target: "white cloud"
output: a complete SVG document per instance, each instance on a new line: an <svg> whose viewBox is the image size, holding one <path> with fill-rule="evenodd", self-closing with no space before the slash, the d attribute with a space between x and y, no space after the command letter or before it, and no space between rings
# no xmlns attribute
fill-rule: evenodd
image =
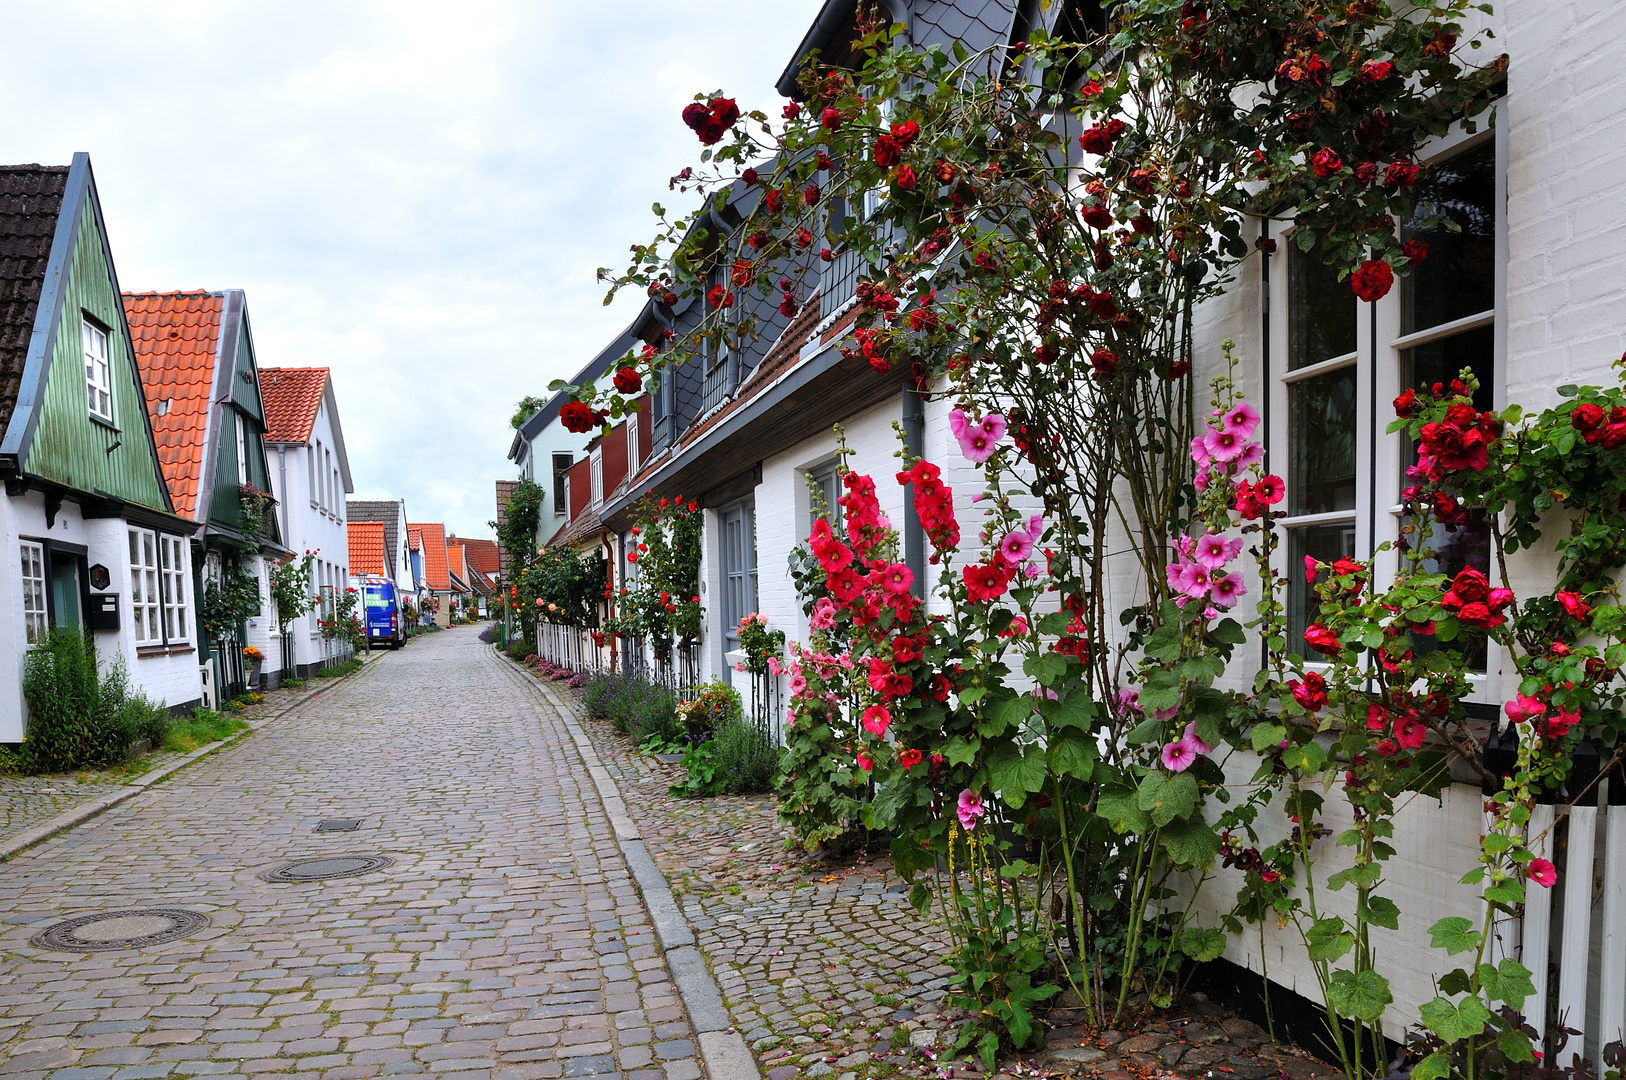
<svg viewBox="0 0 1626 1080"><path fill-rule="evenodd" d="M820 6L819 0L715 0L702 8L643 0L459 3L22 3L0 0L0 28L11 47L0 73L0 161L64 163L79 149L93 158L121 283L127 289L244 288L263 365L332 367L358 496L404 496L414 520L442 520L459 535L486 535L495 479L507 477L512 402L574 372L626 323L637 299L603 308L594 268L622 265L629 244L649 236L651 202L669 199L665 180L699 149L677 115L694 92L725 88L745 106L778 111L772 84Z"/></svg>

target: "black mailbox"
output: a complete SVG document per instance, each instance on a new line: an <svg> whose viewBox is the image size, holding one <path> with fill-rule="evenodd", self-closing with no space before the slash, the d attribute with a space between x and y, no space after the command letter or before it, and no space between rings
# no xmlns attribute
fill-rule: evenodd
<svg viewBox="0 0 1626 1080"><path fill-rule="evenodd" d="M91 596L89 615L89 626L94 631L116 631L120 629L120 593L101 593Z"/></svg>

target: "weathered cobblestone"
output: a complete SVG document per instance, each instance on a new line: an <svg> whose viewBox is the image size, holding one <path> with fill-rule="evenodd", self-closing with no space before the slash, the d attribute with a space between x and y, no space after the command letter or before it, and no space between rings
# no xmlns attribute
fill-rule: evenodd
<svg viewBox="0 0 1626 1080"><path fill-rule="evenodd" d="M592 785L554 711L514 679L469 629L416 641L219 754L202 759L144 794L17 856L0 868L0 1073L7 1080L106 1080L283 1075L324 1080L422 1074L441 1080L541 1080L564 1076L636 1076L643 1080L698 1078L695 1039L654 944L653 932ZM29 939L47 924L82 914L148 906L181 906L209 915L209 927L167 945L81 955L40 950ZM394 865L359 878L279 885L259 876L287 859L347 853L388 855ZM317 836L313 827L327 817L360 817L359 831Z"/></svg>

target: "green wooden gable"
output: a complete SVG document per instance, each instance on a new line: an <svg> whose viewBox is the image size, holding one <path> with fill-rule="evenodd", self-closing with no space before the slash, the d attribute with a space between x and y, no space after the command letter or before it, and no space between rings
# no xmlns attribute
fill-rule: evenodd
<svg viewBox="0 0 1626 1080"><path fill-rule="evenodd" d="M205 477L209 479L208 523L239 531L242 523L239 461L238 418L242 421L246 482L267 493L271 490L264 442L265 426L254 347L243 292L236 290L226 291L221 330L224 345L218 373L230 385L216 385L212 415L213 436L212 471L206 468ZM274 510L267 510L267 537L280 542L280 527Z"/></svg>
<svg viewBox="0 0 1626 1080"><path fill-rule="evenodd" d="M173 509L162 475L97 195L87 155L76 154L69 171L17 402L6 431L0 454L14 455L23 473L92 495L109 496L168 513ZM87 323L106 335L111 422L92 417L88 401L84 328Z"/></svg>

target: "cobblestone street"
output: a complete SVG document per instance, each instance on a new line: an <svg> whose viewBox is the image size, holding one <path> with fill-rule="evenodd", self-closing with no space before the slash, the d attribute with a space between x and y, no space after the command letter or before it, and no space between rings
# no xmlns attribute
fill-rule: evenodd
<svg viewBox="0 0 1626 1080"><path fill-rule="evenodd" d="M7 1077L59 1080L116 1080L279 1073L350 1080L380 1075L425 1074L468 1080L534 1080L564 1076L623 1076L640 1080L690 1080L703 1075L696 1041L599 798L556 714L465 628L419 640L220 753L213 754L102 815L23 852L0 868L0 1024ZM167 943L91 952L46 950L31 939L60 920L115 911L173 907L206 915L209 924ZM339 856L383 856L390 865L360 876L282 884L264 876L291 860ZM361 819L355 832L316 833L321 820ZM129 934L148 933L150 919L126 921Z"/></svg>

